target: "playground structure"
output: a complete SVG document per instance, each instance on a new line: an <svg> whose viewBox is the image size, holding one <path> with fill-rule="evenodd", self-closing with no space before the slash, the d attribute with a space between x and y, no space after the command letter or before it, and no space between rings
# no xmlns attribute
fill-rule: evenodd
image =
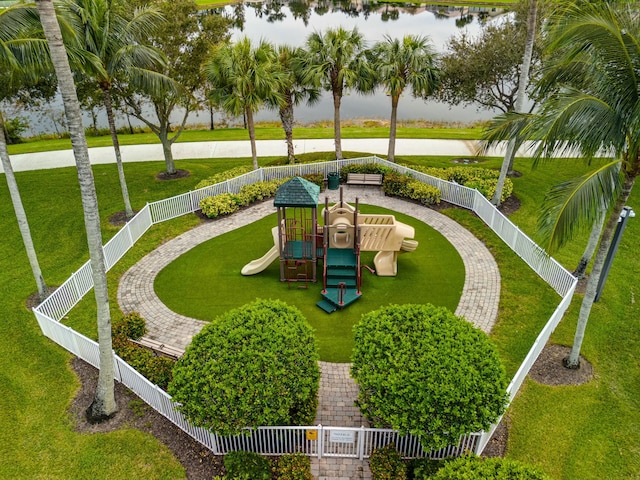
<svg viewBox="0 0 640 480"><path fill-rule="evenodd" d="M378 251L374 258L375 273L380 276L397 276L397 261L399 253L414 251L419 243L413 239L415 233L414 228L396 220L393 215L360 214L356 197L355 207L344 202L341 188L339 202L329 208L327 197L322 214L325 226L319 226L317 214L319 187L299 177L295 177L278 188L274 202L278 210L278 225L272 229L274 245L266 254L244 266L241 273L245 275L252 275L262 271L279 257L281 281L299 283L299 288L307 288L309 282L317 282L318 259L323 261L322 277L323 281L322 299L317 305L328 313L344 308L360 298L362 294L360 253L364 251Z"/></svg>

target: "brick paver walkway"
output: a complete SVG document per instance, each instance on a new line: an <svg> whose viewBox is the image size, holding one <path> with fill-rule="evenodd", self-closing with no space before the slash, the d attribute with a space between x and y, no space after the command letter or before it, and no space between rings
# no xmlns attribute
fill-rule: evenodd
<svg viewBox="0 0 640 480"><path fill-rule="evenodd" d="M240 213L205 223L160 246L127 271L122 277L118 291L118 300L124 312L137 311L146 319L149 337L166 344L184 349L206 323L177 314L165 307L156 295L153 288L154 279L160 270L191 248L214 237L251 223L277 210L270 201L249 208ZM455 312L486 332L490 332L497 316L500 293L500 276L496 262L483 243L454 221L436 211L392 197L385 197L380 188L372 187L344 187L343 200L353 205L357 196L361 204L377 205L406 214L426 223L446 237L461 255L465 269L465 282L460 302ZM315 422L327 426L359 427L367 424L354 404L359 389L349 375L349 364L340 364L320 362L321 376L318 412ZM347 480L371 478L367 462L361 462L356 459L326 458L319 460L314 457L312 461L314 477L320 480ZM331 204L338 201L339 190L322 193L322 200L326 194ZM423 244L417 248L427 248Z"/></svg>

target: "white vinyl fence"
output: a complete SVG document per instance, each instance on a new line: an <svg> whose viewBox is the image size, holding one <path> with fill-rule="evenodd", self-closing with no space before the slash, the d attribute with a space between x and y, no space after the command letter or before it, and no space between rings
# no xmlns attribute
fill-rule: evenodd
<svg viewBox="0 0 640 480"><path fill-rule="evenodd" d="M530 239L478 192L460 185L426 175L373 156L328 162L262 168L212 186L148 204L103 247L107 270L117 263L136 242L152 225L199 210L199 201L205 197L222 193L237 193L243 186L259 181L320 172L326 177L328 173L339 172L344 165L376 163L413 176L420 181L440 188L443 200L474 212L518 255L561 296L562 300L540 334L508 387L509 399L513 399L533 364L570 304L577 281L573 276ZM392 442L404 458L421 457L444 458L472 451L480 455L498 424L487 432L472 433L461 437L458 443L437 451L424 451L417 438L410 435L400 436L397 431L383 429L310 426L261 427L256 430L247 429L244 435L223 437L193 426L177 411L168 394L141 375L114 353L115 377L147 403L218 456L234 450L246 450L265 455L280 455L285 453L302 452L311 456L368 458L373 450ZM50 296L33 310L43 334L78 357L99 368L98 344L59 322L93 287L90 265L88 261Z"/></svg>

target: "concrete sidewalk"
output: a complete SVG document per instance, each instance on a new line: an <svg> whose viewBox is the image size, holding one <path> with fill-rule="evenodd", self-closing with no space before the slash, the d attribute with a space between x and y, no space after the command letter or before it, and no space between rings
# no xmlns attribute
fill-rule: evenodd
<svg viewBox="0 0 640 480"><path fill-rule="evenodd" d="M474 157L478 150L479 142L475 140L411 139L397 139L395 154L412 156L421 155ZM174 159L178 161L182 159L221 158L251 157L250 142L246 141L233 141L189 142L173 144ZM54 151L12 155L11 159L14 172L75 166L72 150ZM160 161L164 159L161 144L121 146L122 162ZM386 155L388 150L388 138L377 139L342 139L342 150ZM334 139L302 139L294 141L295 150L297 154L334 150ZM286 144L284 140L260 140L255 143L259 157L274 156L283 156L287 154ZM89 148L90 160L92 164L116 163L113 147ZM502 156L505 149L501 147L489 150L487 156ZM518 156L526 156L524 152L518 152Z"/></svg>

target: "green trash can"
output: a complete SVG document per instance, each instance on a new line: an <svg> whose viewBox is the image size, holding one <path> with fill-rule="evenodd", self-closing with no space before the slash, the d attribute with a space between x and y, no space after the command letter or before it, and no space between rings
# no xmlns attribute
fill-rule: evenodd
<svg viewBox="0 0 640 480"><path fill-rule="evenodd" d="M340 179L340 175L336 172L332 172L328 174L328 189L331 190L335 190L339 189Z"/></svg>

